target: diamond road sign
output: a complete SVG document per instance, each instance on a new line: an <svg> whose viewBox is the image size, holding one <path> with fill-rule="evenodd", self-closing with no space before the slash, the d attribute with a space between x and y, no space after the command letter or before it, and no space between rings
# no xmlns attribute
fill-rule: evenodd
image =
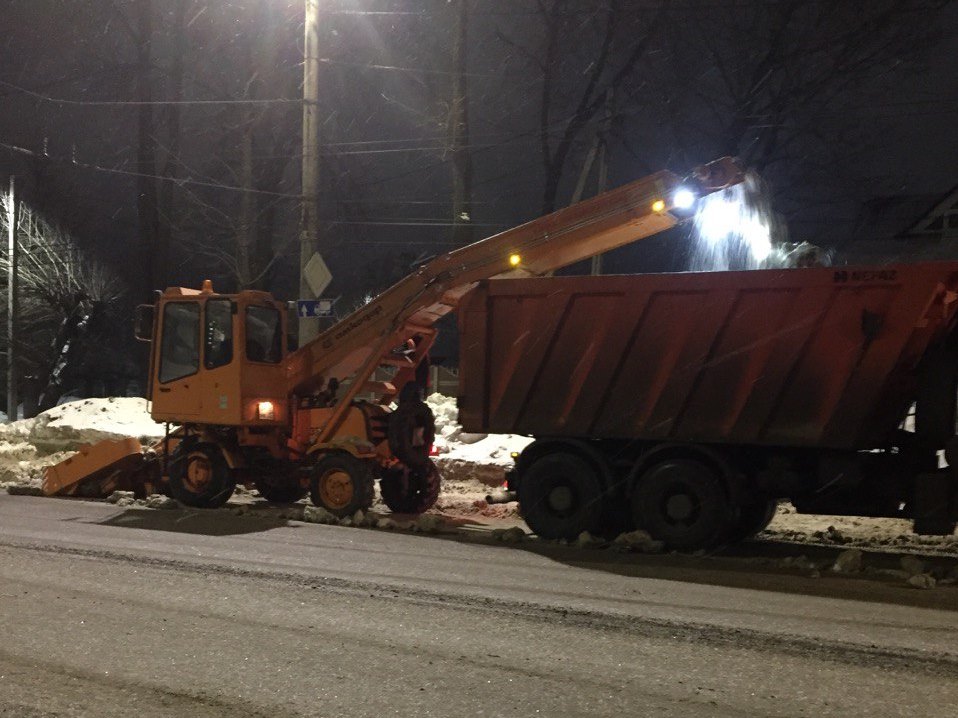
<svg viewBox="0 0 958 718"><path fill-rule="evenodd" d="M297 300L297 313L300 318L316 317L329 317L333 316L333 309L334 299L318 299L314 300Z"/></svg>
<svg viewBox="0 0 958 718"><path fill-rule="evenodd" d="M332 275L321 255L317 252L312 256L303 269L303 275L310 289L315 297L320 297L332 280Z"/></svg>

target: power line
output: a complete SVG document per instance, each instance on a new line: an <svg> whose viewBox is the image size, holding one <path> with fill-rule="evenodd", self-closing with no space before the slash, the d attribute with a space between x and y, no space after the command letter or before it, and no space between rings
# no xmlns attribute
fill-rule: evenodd
<svg viewBox="0 0 958 718"><path fill-rule="evenodd" d="M302 104L303 100L299 98L243 99L221 100L180 100L176 101L162 100L138 101L114 100L77 100L53 97L0 80L0 85L48 103L73 106L176 106L205 105L262 105L285 104Z"/></svg>
<svg viewBox="0 0 958 718"><path fill-rule="evenodd" d="M415 68L374 63L363 63L335 60L328 58L319 58L318 61L325 64L360 68L402 72L410 72L419 74L440 75L448 76L463 75L470 77L501 77L500 73L460 73L452 71L437 70L421 68Z"/></svg>
<svg viewBox="0 0 958 718"><path fill-rule="evenodd" d="M10 151L31 157L43 159L101 172L126 176L140 177L164 181L172 182L178 185L188 185L271 196L285 199L302 200L302 194L283 193L198 180L187 178L178 178L107 167L95 164L72 160L52 158L18 146L0 142L0 146Z"/></svg>

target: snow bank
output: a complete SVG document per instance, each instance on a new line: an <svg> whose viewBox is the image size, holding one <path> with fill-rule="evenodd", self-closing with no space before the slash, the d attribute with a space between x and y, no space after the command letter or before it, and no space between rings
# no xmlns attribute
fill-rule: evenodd
<svg viewBox="0 0 958 718"><path fill-rule="evenodd" d="M445 480L458 481L477 481L490 486L502 485L503 470L513 465L512 452L521 452L533 440L528 437L513 435L493 435L464 433L457 421L457 408L455 398L434 393L426 399L436 418L437 436L435 445L439 455L436 459Z"/></svg>

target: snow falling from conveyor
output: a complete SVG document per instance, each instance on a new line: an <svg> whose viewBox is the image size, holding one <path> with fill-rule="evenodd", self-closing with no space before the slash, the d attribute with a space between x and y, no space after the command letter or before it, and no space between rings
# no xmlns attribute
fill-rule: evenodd
<svg viewBox="0 0 958 718"><path fill-rule="evenodd" d="M773 241L782 239L774 236L775 224L770 202L764 185L756 174L749 172L744 182L705 196L699 200L693 223L692 244L689 269L693 271L723 271L743 269L756 269L766 266L773 254Z"/></svg>

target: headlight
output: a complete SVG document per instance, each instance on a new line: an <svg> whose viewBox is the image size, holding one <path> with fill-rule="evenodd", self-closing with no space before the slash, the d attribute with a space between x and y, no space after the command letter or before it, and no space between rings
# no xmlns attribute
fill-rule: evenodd
<svg viewBox="0 0 958 718"><path fill-rule="evenodd" d="M275 421L275 404L271 401L261 401L257 403L257 418L260 420L271 421Z"/></svg>

